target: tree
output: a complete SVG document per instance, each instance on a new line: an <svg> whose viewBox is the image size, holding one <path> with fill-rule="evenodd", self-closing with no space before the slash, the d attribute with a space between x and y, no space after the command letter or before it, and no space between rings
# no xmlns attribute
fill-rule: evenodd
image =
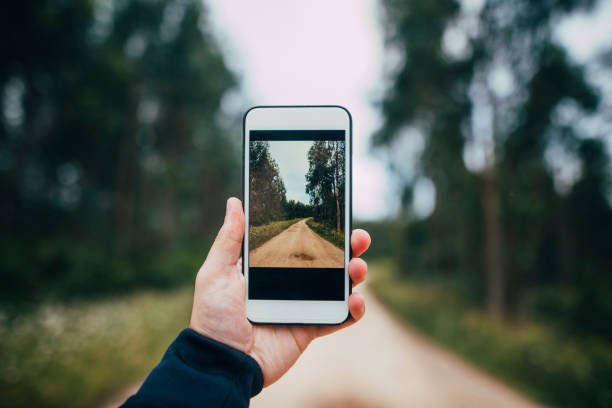
<svg viewBox="0 0 612 408"><path fill-rule="evenodd" d="M316 220L328 223L338 231L343 231L344 227L342 222L344 210L344 195L345 181L344 170L345 154L343 141L315 141L308 152L309 170L306 176L306 191L310 198L310 202L315 208Z"/></svg>
<svg viewBox="0 0 612 408"><path fill-rule="evenodd" d="M250 210L249 215L249 222L253 225L260 225L285 218L285 208L287 204L286 195L286 190L277 165L275 161L271 156L269 149L269 142L265 141L256 141L250 142L249 153L249 158L250 162L249 167L250 188L249 205Z"/></svg>
<svg viewBox="0 0 612 408"><path fill-rule="evenodd" d="M465 143L463 131L472 111L469 89L474 70L474 58L450 59L442 51L441 44L446 29L461 11L456 1L412 2L385 1L389 43L403 59L381 104L385 123L373 138L374 146L383 146L390 153L390 164L403 182L405 201L410 206L413 187L416 182L425 177L432 181L437 192L434 213L424 221L413 220L407 226L405 234L406 243L419 248L403 250L399 264L409 272L427 275L457 275L475 284L475 291L480 291L478 276L482 273L480 244L482 243L480 214L481 208L478 198L479 179L466 169L462 156ZM424 138L424 149L415 170L406 169L407 154L403 146L417 144L419 137ZM409 206L405 212L410 217L411 211Z"/></svg>

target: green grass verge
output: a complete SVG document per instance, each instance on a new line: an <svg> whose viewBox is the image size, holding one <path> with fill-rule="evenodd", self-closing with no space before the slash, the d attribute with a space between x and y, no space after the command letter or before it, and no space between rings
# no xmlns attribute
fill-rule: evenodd
<svg viewBox="0 0 612 408"><path fill-rule="evenodd" d="M371 276L368 286L382 303L408 323L440 343L502 379L540 402L561 407L611 407L612 401L612 345L596 339L581 339L568 335L562 335L549 327L532 323L504 323L493 320L484 313L468 306L452 289L441 282L414 282L393 276L391 262L370 264Z"/></svg>
<svg viewBox="0 0 612 408"><path fill-rule="evenodd" d="M10 322L0 317L0 383L1 406L20 407L84 407L95 406L111 395L141 379L159 362L165 350L181 329L187 327L192 301L192 286L165 292L149 291L120 298L91 302L77 302L67 305L46 305L33 313L25 314Z"/></svg>
<svg viewBox="0 0 612 408"><path fill-rule="evenodd" d="M335 230L330 228L326 224L318 223L311 218L307 220L307 225L314 231L319 235L336 246L343 250L344 250L344 234L340 233Z"/></svg>
<svg viewBox="0 0 612 408"><path fill-rule="evenodd" d="M303 219L304 218L297 218L295 219L279 221L272 222L264 225L252 227L249 228L249 250L253 250L260 246L278 234L286 229L293 224Z"/></svg>

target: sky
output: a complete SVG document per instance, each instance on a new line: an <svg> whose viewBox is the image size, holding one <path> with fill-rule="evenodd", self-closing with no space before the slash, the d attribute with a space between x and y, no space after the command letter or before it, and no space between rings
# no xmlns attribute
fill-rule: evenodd
<svg viewBox="0 0 612 408"><path fill-rule="evenodd" d="M389 187L387 171L383 162L372 156L368 138L380 124L378 112L372 105L382 83L383 35L378 23L378 9L375 1L333 0L288 1L283 0L239 1L235 0L208 0L207 4L213 29L230 67L242 80L241 89L252 105L286 104L335 104L344 106L351 112L353 120L353 208L356 219L381 218L393 211L395 199Z"/></svg>
<svg viewBox="0 0 612 408"><path fill-rule="evenodd" d="M389 66L389 55L385 54L384 39L379 3L374 0L264 0L254 1L232 0L205 0L209 10L209 20L228 64L241 80L240 98L227 96L224 106L226 110L244 110L245 106L232 102L246 97L251 105L292 104L338 104L347 107L353 118L353 208L356 219L370 220L392 217L399 209L399 191L395 188L394 177L384 162L384 156L370 147L369 138L381 124L381 116L374 102L382 96L385 84L385 63ZM556 27L556 39L568 48L571 56L578 62L586 62L605 46L612 44L612 0L602 0L594 13L581 13L561 21ZM435 185L426 179L420 179L415 186L413 208L417 215L426 216L432 212L435 204ZM460 32L449 31L444 37L449 49L458 49L465 40ZM465 10L477 10L485 0L463 0ZM503 92L504 74L495 79ZM418 142L422 136L412 138ZM417 158L413 155L407 161Z"/></svg>
<svg viewBox="0 0 612 408"><path fill-rule="evenodd" d="M612 45L612 0L600 0L596 9L591 12L583 12L577 13L571 17L566 19L557 27L556 34L557 39L568 48L570 54L576 62L585 63L605 48L610 48Z"/></svg>
<svg viewBox="0 0 612 408"><path fill-rule="evenodd" d="M287 200L294 200L299 201L305 204L309 204L309 197L306 193L306 175L308 171L308 151L314 142L311 141L270 141L270 152L272 157L276 162L278 166L281 178L282 178L286 189L286 194Z"/></svg>

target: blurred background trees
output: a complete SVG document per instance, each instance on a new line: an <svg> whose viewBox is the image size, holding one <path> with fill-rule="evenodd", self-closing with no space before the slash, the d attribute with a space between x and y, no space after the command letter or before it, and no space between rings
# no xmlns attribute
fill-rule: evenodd
<svg viewBox="0 0 612 408"><path fill-rule="evenodd" d="M364 42L350 49L341 34L329 43L316 36L289 36L312 25L292 25L294 7L262 9L262 16L237 9L225 33L248 38L233 66L250 73L261 87L242 88L222 57L236 51L216 44L212 35L214 22L226 23L221 12L211 20L200 0L34 0L7 3L0 14L0 242L0 384L1 406L89 406L148 372L189 315L192 280L224 215L224 197L241 195L241 127L239 106L248 92L266 102L279 98L343 103L363 114L363 88L333 83L343 77L348 82L376 80L369 70L355 69L355 61L374 55L355 51L372 47L373 32L354 29L364 20L334 3L343 18L329 18L326 27ZM369 287L386 306L431 337L545 403L562 406L611 406L612 366L612 167L611 50L583 65L570 58L554 31L561 20L598 5L598 0L426 0L382 0L380 6L385 34L387 76L377 109L382 122L370 145L393 171L401 203L379 200L389 214L399 207L398 217L355 223L370 230L374 243L365 258L393 259L394 275L386 273L388 261L373 265ZM342 150L322 142L312 149L309 185L310 204L289 200L265 142L257 145L256 168L269 187L278 205L251 208L251 220L262 224L274 219L315 217L333 228L342 228L344 180L333 169L333 161L343 163ZM267 20L288 22L287 38L308 38L290 51L285 41L272 44L278 28L260 30ZM359 142L375 121L365 115L355 115L355 159L362 153ZM435 203L431 211L416 211L425 190ZM268 39L258 61L245 49ZM313 15L331 6L307 4ZM355 202L377 200L355 194ZM354 174L369 168L364 159ZM354 177L355 186L372 182Z"/></svg>
<svg viewBox="0 0 612 408"><path fill-rule="evenodd" d="M3 113L0 117L0 251L3 281L0 297L4 303L118 292L145 286L169 286L192 279L199 260L189 256L185 248L202 248L222 217L224 207L218 197L239 193L239 137L230 137L219 107L223 95L237 83L204 25L203 7L199 1L148 1L110 2L37 0L7 4L0 18L1 46L0 87L3 91Z"/></svg>
<svg viewBox="0 0 612 408"><path fill-rule="evenodd" d="M223 209L216 197L239 193L239 141L236 118L227 118L220 108L223 97L237 86L206 26L203 6L199 1L61 2L39 0L9 5L0 18L3 63L0 67L3 113L0 117L0 252L4 282L1 288L2 304L123 291L138 287L174 285L189 280L198 261L194 255L211 237ZM404 274L450 278L462 284L469 298L499 318L529 315L553 320L566 329L612 338L609 325L599 324L612 316L610 154L603 141L609 134L588 132L567 120L568 113L610 120L610 106L601 103L601 93L587 78L586 67L573 63L552 36L555 23L564 16L594 6L594 0L567 0L541 3L492 0L473 10L453 0L425 4L390 0L383 2L389 52L397 62L381 105L384 122L372 143L386 152L403 190L403 213L406 226L385 252L396 256ZM316 212L301 203L286 203L281 184L274 186L282 203L277 210L298 218L313 215L341 229L343 180L333 173L329 160L342 161L342 150L321 143L312 149L309 189ZM435 209L430 216L418 217L411 210L414 187L425 181L435 188ZM423 146L417 166L407 170L406 149ZM559 175L559 163L574 163L578 170L570 180ZM596 61L601 71L610 72L610 53ZM372 224L382 238L388 229Z"/></svg>
<svg viewBox="0 0 612 408"><path fill-rule="evenodd" d="M582 134L580 129L561 119L568 108L584 116L609 114L599 105L600 94L585 77L585 68L574 64L553 38L554 23L568 13L594 6L590 0L544 2L493 0L477 11L462 9L458 1L410 2L388 0L384 2L388 43L399 61L381 105L385 121L373 143L386 151L404 187L406 225L399 257L400 273L423 277L451 279L462 283L468 296L498 318L536 316L555 323L567 330L587 336L596 335L612 339L610 326L600 322L612 320L612 237L609 154L601 140L610 134ZM435 186L435 210L423 220L410 211L413 188L424 179ZM561 179L555 171L556 162L576 160L581 170L571 181ZM404 151L414 145L424 146L417 167L406 172Z"/></svg>

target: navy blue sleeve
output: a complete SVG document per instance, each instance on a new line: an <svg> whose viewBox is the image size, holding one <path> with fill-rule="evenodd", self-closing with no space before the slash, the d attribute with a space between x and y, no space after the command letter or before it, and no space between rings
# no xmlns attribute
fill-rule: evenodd
<svg viewBox="0 0 612 408"><path fill-rule="evenodd" d="M250 398L260 392L263 386L263 376L260 368L256 361L245 353L200 335L191 329L184 329L170 346L161 361L148 376L138 392L127 400L123 406L127 408L142 407L248 407Z"/></svg>

